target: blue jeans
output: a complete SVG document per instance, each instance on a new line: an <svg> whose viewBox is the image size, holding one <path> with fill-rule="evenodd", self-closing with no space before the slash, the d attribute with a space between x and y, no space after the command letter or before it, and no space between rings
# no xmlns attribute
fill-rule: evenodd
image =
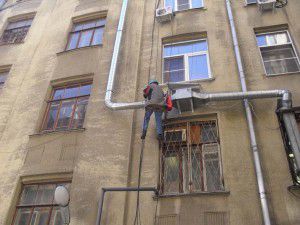
<svg viewBox="0 0 300 225"><path fill-rule="evenodd" d="M162 135L162 116L163 112L161 111L155 111L152 109L146 109L145 112L143 127L143 131L147 131L149 122L152 114L153 114L154 111L156 123L157 134L159 135Z"/></svg>

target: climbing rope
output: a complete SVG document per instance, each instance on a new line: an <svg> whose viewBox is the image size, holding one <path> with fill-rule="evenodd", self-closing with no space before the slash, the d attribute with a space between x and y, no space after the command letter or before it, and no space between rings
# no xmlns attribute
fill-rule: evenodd
<svg viewBox="0 0 300 225"><path fill-rule="evenodd" d="M142 139L140 155L139 165L138 176L138 188L137 195L136 208L136 212L134 221L134 225L139 225L141 224L140 213L140 191L141 175L142 168L143 156L145 143L145 139Z"/></svg>

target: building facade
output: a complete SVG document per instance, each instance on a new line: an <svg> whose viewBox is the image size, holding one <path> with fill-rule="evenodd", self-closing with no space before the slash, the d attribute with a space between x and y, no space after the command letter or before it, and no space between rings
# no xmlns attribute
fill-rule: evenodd
<svg viewBox="0 0 300 225"><path fill-rule="evenodd" d="M228 3L224 0L128 0L123 31L119 25L125 0L0 0L0 220L1 225L23 225L27 224L52 225L62 225L61 208L53 200L55 187L64 185L70 193L70 225L95 225L102 193L101 189L107 187L137 187L141 146L140 136L144 113L144 109L110 110L104 102L108 91L112 93L113 101L129 103L143 100L142 91L150 79L157 79L166 91L171 84L192 85L196 93L238 92L242 90L239 76L242 72L238 67L228 12ZM150 124L145 143L141 175L141 187L155 187L158 193L140 192L140 219L143 224L174 225L240 225L267 224L266 211L262 210L262 202L267 202L269 219L273 225L300 225L300 179L297 175L296 155L280 107L280 98L249 99L256 135L262 175L257 174L257 165L253 156L253 143L250 139L243 100L211 101L201 104L194 103L192 109L184 110L174 101L174 109L164 120L164 140L160 145L156 138L154 118ZM265 11L259 8L255 0L237 0L231 2L231 6L246 83L249 91L273 90L290 90L293 107L287 110L300 125L300 63L299 59L300 43L300 1L290 0L286 6ZM101 225L133 224L136 214L136 192L106 192L102 212ZM118 57L114 90L106 90L117 33L123 33ZM172 8L171 20L161 24L155 16L156 8ZM265 191L261 193L259 176L263 178Z"/></svg>

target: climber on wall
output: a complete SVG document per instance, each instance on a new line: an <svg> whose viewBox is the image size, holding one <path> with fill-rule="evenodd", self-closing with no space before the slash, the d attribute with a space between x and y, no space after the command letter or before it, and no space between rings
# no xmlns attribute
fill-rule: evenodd
<svg viewBox="0 0 300 225"><path fill-rule="evenodd" d="M149 84L144 88L143 93L145 100L145 114L144 118L143 129L141 139L145 139L149 122L152 115L154 111L156 123L157 135L158 140L163 140L162 116L162 115L165 108L165 95L157 80L150 80Z"/></svg>

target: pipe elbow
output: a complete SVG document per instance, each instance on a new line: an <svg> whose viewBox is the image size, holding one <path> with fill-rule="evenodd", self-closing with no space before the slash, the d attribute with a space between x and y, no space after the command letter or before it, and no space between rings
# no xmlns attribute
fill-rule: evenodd
<svg viewBox="0 0 300 225"><path fill-rule="evenodd" d="M281 93L282 99L281 97L282 104L282 108L283 108L287 109L292 107L292 95L290 91L288 90L282 90Z"/></svg>

